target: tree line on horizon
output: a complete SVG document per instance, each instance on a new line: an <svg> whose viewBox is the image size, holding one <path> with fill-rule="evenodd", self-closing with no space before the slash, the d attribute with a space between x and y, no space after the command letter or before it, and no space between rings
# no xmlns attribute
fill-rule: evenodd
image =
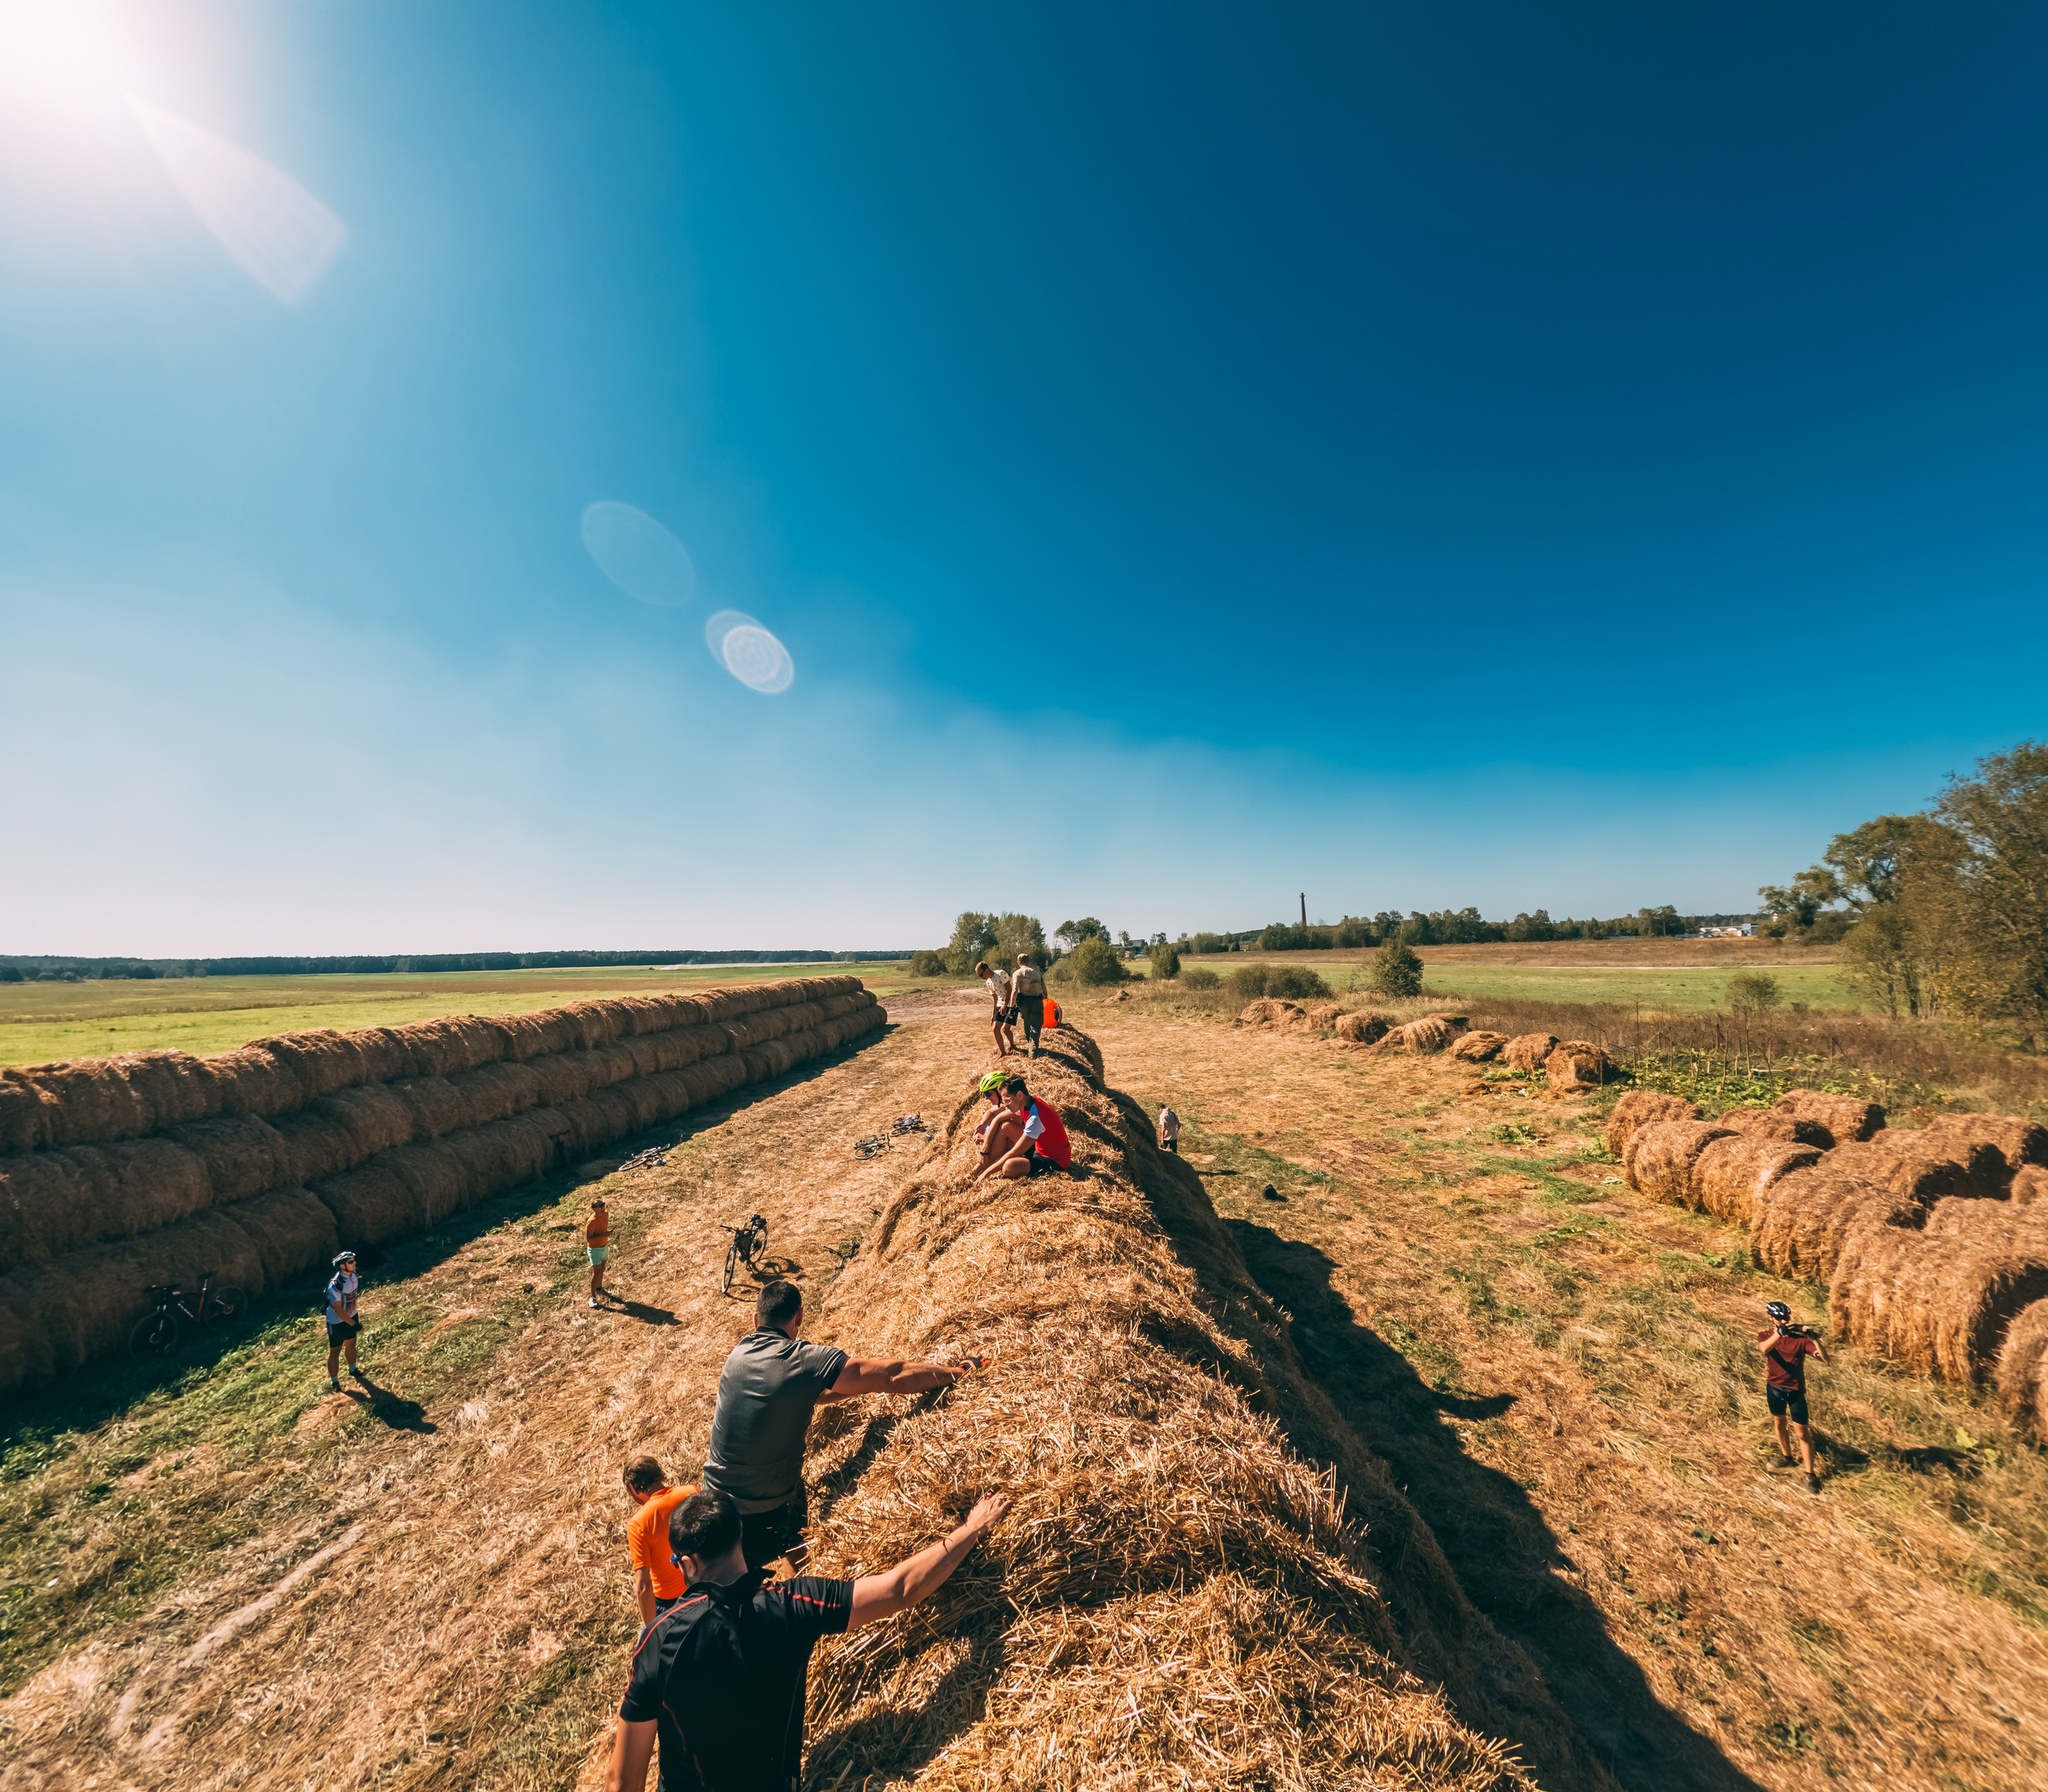
<svg viewBox="0 0 2048 1792"><path fill-rule="evenodd" d="M1953 776L1939 798L1921 813L1881 815L1833 838L1820 863L1761 893L1770 933L1793 942L1839 943L1848 976L1892 1016L1958 1019L2008 1031L2032 1051L2048 1041L2048 745L2024 741L2008 752L1986 756L1969 777Z"/></svg>

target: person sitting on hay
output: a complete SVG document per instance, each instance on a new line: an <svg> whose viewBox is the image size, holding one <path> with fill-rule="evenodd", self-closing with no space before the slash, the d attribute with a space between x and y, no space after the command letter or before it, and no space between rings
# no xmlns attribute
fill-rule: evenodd
<svg viewBox="0 0 2048 1792"><path fill-rule="evenodd" d="M1006 1079L1003 1089L1003 1114L989 1130L983 1144L975 1183L991 1176L1011 1180L1071 1169L1071 1142L1056 1108L1031 1096L1024 1078L1013 1076Z"/></svg>

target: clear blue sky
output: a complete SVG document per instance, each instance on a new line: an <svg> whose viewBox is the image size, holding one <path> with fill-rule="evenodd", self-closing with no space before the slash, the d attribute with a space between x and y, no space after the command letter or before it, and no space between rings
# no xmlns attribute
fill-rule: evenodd
<svg viewBox="0 0 2048 1792"><path fill-rule="evenodd" d="M2048 731L2048 14L2036 7L604 5L107 3L55 31L44 0L0 0L0 747L10 771L0 950L109 951L918 943L968 905L1093 914L1134 931L1220 925L1394 907L1737 909L1874 811L1918 806L1978 754ZM253 277L142 119L163 113L242 147L314 195L347 235L289 303ZM680 609L638 603L592 563L578 525L605 498L659 518L696 563L697 595ZM787 644L795 682L763 696L713 662L703 623L732 608Z"/></svg>

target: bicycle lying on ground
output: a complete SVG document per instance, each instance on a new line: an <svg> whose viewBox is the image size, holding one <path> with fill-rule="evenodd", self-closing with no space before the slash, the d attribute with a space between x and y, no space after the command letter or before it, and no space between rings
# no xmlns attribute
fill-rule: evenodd
<svg viewBox="0 0 2048 1792"><path fill-rule="evenodd" d="M721 1293L729 1293L737 1269L743 1264L752 1270L766 1260L768 1229L764 1217L756 1213L742 1226L721 1228L729 1232L731 1240L725 1258Z"/></svg>
<svg viewBox="0 0 2048 1792"><path fill-rule="evenodd" d="M152 1285L147 1291L154 1309L135 1324L129 1336L129 1352L139 1362L161 1357L176 1349L187 1328L198 1330L231 1325L247 1307L247 1295L236 1286L212 1286L213 1270L201 1274L199 1289L192 1295L173 1285Z"/></svg>

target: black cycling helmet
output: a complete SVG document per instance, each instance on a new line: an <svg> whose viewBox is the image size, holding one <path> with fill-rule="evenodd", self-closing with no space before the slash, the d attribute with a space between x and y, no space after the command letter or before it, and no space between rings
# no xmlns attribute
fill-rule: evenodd
<svg viewBox="0 0 2048 1792"><path fill-rule="evenodd" d="M1770 1301L1765 1308L1767 1315L1777 1322L1786 1323L1792 1319L1792 1314L1788 1305L1780 1301Z"/></svg>

